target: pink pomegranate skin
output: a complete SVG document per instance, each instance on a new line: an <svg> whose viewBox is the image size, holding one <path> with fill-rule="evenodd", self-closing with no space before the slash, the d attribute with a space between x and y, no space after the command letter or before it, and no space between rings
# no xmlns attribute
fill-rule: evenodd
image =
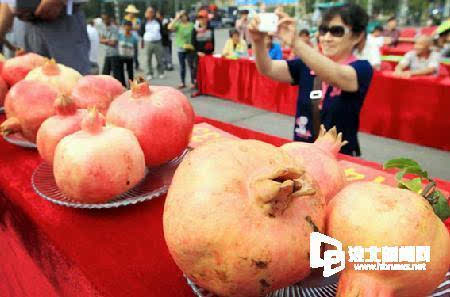
<svg viewBox="0 0 450 297"><path fill-rule="evenodd" d="M87 75L79 80L72 91L72 98L78 107L83 109L92 107L96 107L99 112L105 115L112 101L118 96L122 94L125 90L121 83L114 78L108 75Z"/></svg>
<svg viewBox="0 0 450 297"><path fill-rule="evenodd" d="M46 62L46 58L33 53L29 53L24 55L13 58L5 61L3 65L2 72L2 76L5 81L11 86L15 85L18 82L24 79L31 70L42 65Z"/></svg>
<svg viewBox="0 0 450 297"><path fill-rule="evenodd" d="M163 222L165 239L171 254L177 265L186 275L200 286L220 296L248 297L263 296L274 290L288 286L304 278L310 273L309 256L309 235L315 230L324 233L325 201L316 182L286 152L269 144L253 140L221 140L209 142L198 147L187 155L176 171L165 202Z"/></svg>
<svg viewBox="0 0 450 297"><path fill-rule="evenodd" d="M195 115L192 107L190 103L184 95L176 89L169 87L155 86L149 87L148 83L144 82L139 84L134 83L131 90L126 92L115 99L111 104L106 117L109 124L129 129L134 132L144 152L147 166L151 167L160 165L171 160L179 155L187 148L193 128Z"/></svg>
<svg viewBox="0 0 450 297"><path fill-rule="evenodd" d="M444 224L435 214L429 202L419 195L411 191L371 182L357 182L346 186L343 190L339 192L327 206L327 219L326 226L328 235L338 240L342 243L344 251L348 251L348 246L377 247L430 246L430 262L424 262L427 270L405 271L385 270L371 271L357 270L352 262L347 261L345 270L340 274L337 297L421 297L430 296L439 284L443 282L450 265L450 235ZM382 260L382 252L378 252L377 258ZM403 261L395 263L406 264L410 262ZM366 252L365 259L370 256Z"/></svg>
<svg viewBox="0 0 450 297"><path fill-rule="evenodd" d="M36 141L37 132L42 122L55 113L54 106L54 102L57 97L56 91L46 85L36 81L27 81L23 80L13 86L8 93L5 100L5 111L8 119L0 125L0 132L7 134L10 133L20 132L24 137L32 142Z"/></svg>
<svg viewBox="0 0 450 297"><path fill-rule="evenodd" d="M45 120L40 127L37 133L37 141L36 141L38 152L44 161L51 165L53 164L54 153L57 145L61 139L80 130L81 128L81 122L87 111L86 109L76 109L75 105L71 99L66 97L61 97L56 100L55 105L56 115L53 116Z"/></svg>
<svg viewBox="0 0 450 297"><path fill-rule="evenodd" d="M53 164L53 171L58 188L70 199L84 203L102 203L110 200L132 188L144 178L145 172L145 162L144 155L135 136L130 130L117 127L103 127L104 121L103 116L94 110L85 115L82 122L82 130L65 137L57 144Z"/></svg>
<svg viewBox="0 0 450 297"><path fill-rule="evenodd" d="M306 169L316 180L318 182L327 202L329 202L346 184L346 179L344 170L341 168L337 159L337 155L341 147L346 144L346 141L342 141L342 137L341 133L337 134L336 127L327 132L323 126L321 126L320 134L317 140L313 143L294 142L283 145L282 148L295 158L299 163L303 165Z"/></svg>

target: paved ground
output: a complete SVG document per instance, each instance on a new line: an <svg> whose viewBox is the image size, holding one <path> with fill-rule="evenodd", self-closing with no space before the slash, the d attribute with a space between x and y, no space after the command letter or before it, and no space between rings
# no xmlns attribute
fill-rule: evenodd
<svg viewBox="0 0 450 297"><path fill-rule="evenodd" d="M199 96L191 100L197 114L203 116L234 124L243 127L282 137L288 138L292 138L293 118L289 116L269 112L249 106L234 103L230 101L219 99L209 96ZM362 158L368 160L381 163L392 158L399 157L407 157L416 160L434 176L443 179L450 180L450 152L443 151L427 147L420 146L391 139L374 136L364 133L359 133L359 137L362 151ZM176 86L180 83L178 71L178 61L174 54L175 71L166 73L166 78L162 80L158 79L151 80L151 83L155 85L165 85ZM226 40L228 34L228 30L216 30L216 52L220 53ZM140 59L142 67L146 65L146 61L145 56L141 55ZM189 96L189 90L184 92ZM442 137L449 137L449 135L443 135Z"/></svg>

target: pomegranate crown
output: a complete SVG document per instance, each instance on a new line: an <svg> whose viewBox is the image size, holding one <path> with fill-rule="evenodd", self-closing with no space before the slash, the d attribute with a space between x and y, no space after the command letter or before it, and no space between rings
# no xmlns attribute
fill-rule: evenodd
<svg viewBox="0 0 450 297"><path fill-rule="evenodd" d="M42 72L47 75L58 75L60 72L59 66L58 65L55 60L55 59L51 58L53 59L48 59L42 67Z"/></svg>
<svg viewBox="0 0 450 297"><path fill-rule="evenodd" d="M92 134L96 134L100 132L105 124L105 120L104 116L100 113L97 111L96 107L88 108L88 112L84 117L82 121L82 128L83 130Z"/></svg>
<svg viewBox="0 0 450 297"><path fill-rule="evenodd" d="M132 96L133 98L137 98L147 96L149 96L151 92L150 91L149 83L144 80L143 78L139 77L139 78L133 81L130 81L131 90Z"/></svg>
<svg viewBox="0 0 450 297"><path fill-rule="evenodd" d="M73 100L67 95L63 94L63 95L58 96L54 103L54 106L58 115L73 115L76 111L76 106Z"/></svg>
<svg viewBox="0 0 450 297"><path fill-rule="evenodd" d="M342 138L342 134L341 132L337 133L337 130L335 126L329 130L327 132L326 130L324 126L325 125L321 125L318 138L317 139L314 143L316 145L320 147L321 149L334 155L338 155L337 154L343 146L347 144L348 142L344 140L343 142Z"/></svg>

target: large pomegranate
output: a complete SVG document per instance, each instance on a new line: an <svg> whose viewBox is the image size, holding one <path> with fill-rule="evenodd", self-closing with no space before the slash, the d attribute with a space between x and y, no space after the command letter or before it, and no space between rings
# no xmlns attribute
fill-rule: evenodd
<svg viewBox="0 0 450 297"><path fill-rule="evenodd" d="M334 127L327 132L322 124L320 129L320 133L317 140L312 145L311 143L297 142L288 143L282 146L282 148L295 158L299 163L303 165L306 169L316 180L318 182L327 202L331 200L346 184L345 172L340 166L337 159L337 155L341 147L345 145L347 141L342 141L342 134L337 132L336 128Z"/></svg>
<svg viewBox="0 0 450 297"><path fill-rule="evenodd" d="M98 203L107 201L128 190L135 186L145 176L145 162L144 155L135 136L130 130L117 127L104 127L104 117L93 108L82 120L82 130L63 138L57 145L54 157L53 170L56 183L61 192L73 200L85 203Z"/></svg>
<svg viewBox="0 0 450 297"><path fill-rule="evenodd" d="M174 88L159 86L152 86L151 89L146 81L141 83L133 83L131 89L115 99L111 104L107 114L107 122L114 125L130 129L135 133L144 152L147 166L157 166L169 161L182 153L188 145L193 128L194 122L194 113L191 104L183 94Z"/></svg>
<svg viewBox="0 0 450 297"><path fill-rule="evenodd" d="M431 206L424 198L408 190L400 189L376 183L362 182L348 185L334 197L327 207L327 234L342 242L344 251L348 251L348 246L361 246L366 247L375 246L381 248L385 246L430 246L431 261L426 264L426 270L420 271L359 271L354 268L353 263L348 262L340 278L337 296L344 297L352 296L367 297L377 296L382 297L420 297L429 296L443 280L450 264L450 240L449 233L440 219L435 215ZM379 252L377 256L381 261L381 256ZM366 252L365 259L370 258Z"/></svg>
<svg viewBox="0 0 450 297"><path fill-rule="evenodd" d="M86 112L86 109L77 109L71 98L64 95L62 95L55 100L55 105L56 115L48 118L43 122L38 131L36 142L38 151L42 158L49 164L53 164L54 153L57 145L61 139L80 130L81 128L81 122Z"/></svg>
<svg viewBox="0 0 450 297"><path fill-rule="evenodd" d="M59 94L71 95L72 90L78 81L82 76L79 72L69 67L67 67L61 64L57 64L54 59L48 60L45 64L32 70L28 74L25 78L25 80L34 80L42 82L47 84L57 90Z"/></svg>
<svg viewBox="0 0 450 297"><path fill-rule="evenodd" d="M8 86L4 79L0 77L0 107L3 106L6 95L8 91Z"/></svg>
<svg viewBox="0 0 450 297"><path fill-rule="evenodd" d="M0 125L0 132L7 134L18 132L21 132L24 137L25 138L32 142L36 142L36 134L42 122L55 113L54 108L54 102L57 96L56 91L47 85L37 81L30 81L22 80L11 88L6 97L5 102L5 111L8 119Z"/></svg>
<svg viewBox="0 0 450 297"><path fill-rule="evenodd" d="M29 53L24 55L15 57L11 59L5 61L3 65L2 74L3 79L11 86L24 79L31 70L42 65L46 62L46 58L33 53Z"/></svg>
<svg viewBox="0 0 450 297"><path fill-rule="evenodd" d="M310 273L309 256L309 236L313 230L323 232L324 222L325 201L315 181L286 152L269 144L253 140L221 140L207 143L190 152L177 169L166 199L163 219L165 239L171 254L177 265L185 274L199 285L221 296L263 296L269 292L294 283L304 278Z"/></svg>
<svg viewBox="0 0 450 297"><path fill-rule="evenodd" d="M72 91L72 97L79 108L83 108L96 107L101 113L106 114L111 102L118 96L124 92L125 90L120 81L119 81L108 75L87 75L79 80Z"/></svg>

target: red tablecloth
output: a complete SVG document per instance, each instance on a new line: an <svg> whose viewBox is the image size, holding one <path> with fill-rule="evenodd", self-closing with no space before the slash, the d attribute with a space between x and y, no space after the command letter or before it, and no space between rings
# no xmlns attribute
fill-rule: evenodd
<svg viewBox="0 0 450 297"><path fill-rule="evenodd" d="M162 220L164 197L136 205L117 209L101 210L86 210L72 209L55 205L42 199L34 193L30 183L32 172L41 161L36 151L24 149L10 144L0 138L0 292L2 297L70 297L74 296L105 297L162 297L193 296L182 275L170 257L163 238ZM254 138L273 143L278 145L290 141L219 122L200 118L196 122L208 122L219 128L243 138ZM380 168L378 164L365 162L355 158L345 157L346 159L359 164ZM450 182L440 182L438 186L450 192ZM0 123L5 118L0 115Z"/></svg>
<svg viewBox="0 0 450 297"><path fill-rule="evenodd" d="M296 108L296 100L298 91L298 87L287 84L274 81L264 76L259 75L254 62L246 59L234 60L207 56L201 58L199 62L198 76L199 90L202 94L207 94L221 98L225 98L239 103L243 103L274 112L294 115Z"/></svg>
<svg viewBox="0 0 450 297"><path fill-rule="evenodd" d="M450 140L449 136L450 126L450 117L446 115L446 111L450 110L450 88L444 79L436 77L426 77L406 79L394 77L388 73L375 73L370 89L365 101L361 114L360 130L372 134L438 148L445 150L450 150Z"/></svg>
<svg viewBox="0 0 450 297"><path fill-rule="evenodd" d="M375 73L372 84L365 101L361 116L361 131L373 134L446 150L450 150L450 140L447 135L450 130L450 117L442 112L450 110L450 88L443 78L424 78L402 79L379 73ZM200 59L198 75L199 89L201 93L218 97L289 115L295 115L298 88L288 84L276 82L259 74L253 61L245 60L229 60L210 56Z"/></svg>

